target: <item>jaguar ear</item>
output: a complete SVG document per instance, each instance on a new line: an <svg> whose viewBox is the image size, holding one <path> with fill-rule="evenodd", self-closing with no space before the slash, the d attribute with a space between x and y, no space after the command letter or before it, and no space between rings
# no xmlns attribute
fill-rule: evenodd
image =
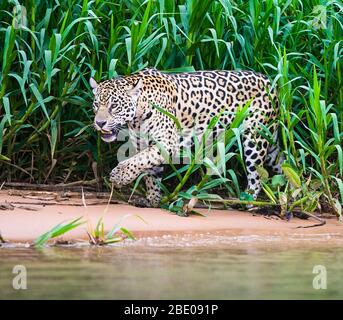
<svg viewBox="0 0 343 320"><path fill-rule="evenodd" d="M136 98L136 100L139 96L141 92L142 84L142 79L139 79L137 83L130 89L126 92L133 98Z"/></svg>
<svg viewBox="0 0 343 320"><path fill-rule="evenodd" d="M92 89L93 89L93 93L95 93L96 88L97 90L98 85L94 78L92 76L89 81L89 83Z"/></svg>

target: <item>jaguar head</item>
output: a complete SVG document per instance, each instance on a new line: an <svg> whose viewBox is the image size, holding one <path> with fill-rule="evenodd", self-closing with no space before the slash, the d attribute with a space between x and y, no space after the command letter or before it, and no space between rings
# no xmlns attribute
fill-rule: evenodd
<svg viewBox="0 0 343 320"><path fill-rule="evenodd" d="M133 120L135 116L137 108L137 101L141 91L142 85L142 79L136 79L129 81L124 78L118 78L98 83L91 77L89 82L94 95L93 110L95 114L94 121L94 128L98 131L100 131L102 140L108 143L115 141L121 127Z"/></svg>

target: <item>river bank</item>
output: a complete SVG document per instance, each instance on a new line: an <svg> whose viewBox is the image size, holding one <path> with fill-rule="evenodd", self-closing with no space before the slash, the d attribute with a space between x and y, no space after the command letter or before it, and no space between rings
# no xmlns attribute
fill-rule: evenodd
<svg viewBox="0 0 343 320"><path fill-rule="evenodd" d="M104 218L105 231L111 229L124 215L130 215L121 222L122 226L134 233L137 238L161 238L162 242L171 238L193 238L199 237L203 239L205 234L207 238L216 237L219 242L221 237L227 237L245 239L262 239L266 237L277 239L287 238L296 239L307 236L311 239L319 239L336 240L342 237L343 225L335 219L326 219L326 225L312 228L299 228L313 225L317 222L311 219L305 220L294 218L289 221L235 210L219 210L197 209L204 216L192 215L188 217L180 217L165 210L148 208L138 208L123 203L111 204L107 207L106 199L85 198L86 208L81 200L74 197L67 197L63 199L57 199L52 192L41 193L25 191L1 190L0 195L0 203L4 209L0 211L0 229L2 237L9 242L31 242L43 233L62 221L68 221L82 216L94 226L100 218ZM74 241L87 240L86 225L71 231L64 235L61 239ZM142 217L146 223L139 219L135 215Z"/></svg>

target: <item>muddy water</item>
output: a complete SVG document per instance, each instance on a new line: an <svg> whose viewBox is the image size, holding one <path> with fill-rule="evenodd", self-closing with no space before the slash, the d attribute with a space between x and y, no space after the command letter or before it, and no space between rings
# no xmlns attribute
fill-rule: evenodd
<svg viewBox="0 0 343 320"><path fill-rule="evenodd" d="M170 299L326 299L330 298L335 299L343 299L343 250L341 246L331 248L306 245L306 248L300 249L296 246L286 248L277 244L270 246L248 244L235 246L205 246L183 247L135 245L111 247L88 247L68 248L54 247L37 250L25 248L0 248L0 299L19 299ZM19 264L27 268L27 290L14 290L12 284L13 277L12 268ZM317 265L325 266L327 274L327 289L313 289L313 268Z"/></svg>

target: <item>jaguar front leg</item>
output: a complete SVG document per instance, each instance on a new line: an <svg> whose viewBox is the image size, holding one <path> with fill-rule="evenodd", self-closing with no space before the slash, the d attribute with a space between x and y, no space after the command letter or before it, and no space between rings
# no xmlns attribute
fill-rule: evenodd
<svg viewBox="0 0 343 320"><path fill-rule="evenodd" d="M110 180L114 185L116 188L120 188L124 186L129 184L134 181L136 177L140 174L140 172L135 163L133 157L128 159L121 162L111 171L110 176Z"/></svg>
<svg viewBox="0 0 343 320"><path fill-rule="evenodd" d="M155 128L154 132L149 132L149 143L154 143L130 158L119 163L117 167L113 169L110 175L110 180L118 188L131 183L142 173L148 172L150 174L144 177L147 187L147 199L152 206L158 206L161 197L158 183L150 176L151 174L156 175L156 171L162 171L158 167L167 162L177 152L178 140L178 133L175 122L165 115L164 121L156 121L152 124L161 124L161 128ZM158 118L160 120L160 114ZM168 129L166 133L166 128Z"/></svg>
<svg viewBox="0 0 343 320"><path fill-rule="evenodd" d="M127 185L134 181L141 173L146 172L160 165L165 162L165 160L160 150L156 145L152 145L130 158L119 163L112 171L110 175L110 180L114 185L115 187L120 188L125 185ZM156 182L154 182L149 178L144 178L148 183L147 190L152 189L156 191ZM152 200L154 194L152 192L148 193L148 197ZM154 204L156 205L156 201L154 200Z"/></svg>

